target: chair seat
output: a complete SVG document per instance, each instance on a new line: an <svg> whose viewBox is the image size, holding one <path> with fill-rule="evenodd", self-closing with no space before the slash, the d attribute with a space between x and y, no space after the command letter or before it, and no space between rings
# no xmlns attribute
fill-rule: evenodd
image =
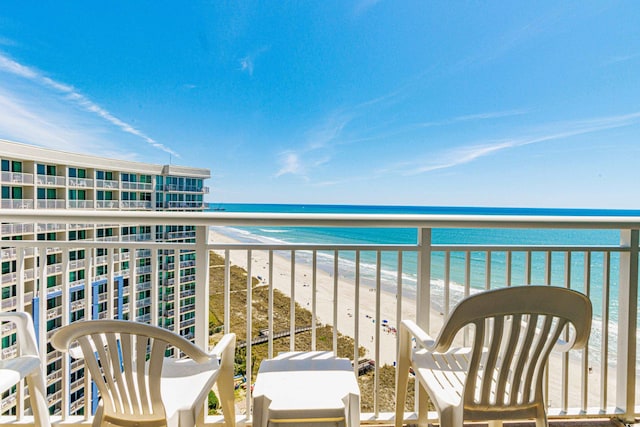
<svg viewBox="0 0 640 427"><path fill-rule="evenodd" d="M163 364L161 384L161 393L165 408L168 427L182 425L189 425L192 419L195 424L195 419L202 407L202 402L206 400L209 392L215 383L219 373L219 364L216 358L204 363L198 363L188 359L177 360L166 358Z"/></svg>
<svg viewBox="0 0 640 427"><path fill-rule="evenodd" d="M422 349L414 353L414 366L419 372L418 378L424 381L426 390L430 391L431 398L434 403L441 408L447 406L455 406L460 403L467 374L471 350L470 348L455 348L443 353L431 353L426 350Z"/></svg>
<svg viewBox="0 0 640 427"><path fill-rule="evenodd" d="M34 355L26 355L0 361L0 392L3 392L9 389L23 378L39 369L41 362L40 358Z"/></svg>

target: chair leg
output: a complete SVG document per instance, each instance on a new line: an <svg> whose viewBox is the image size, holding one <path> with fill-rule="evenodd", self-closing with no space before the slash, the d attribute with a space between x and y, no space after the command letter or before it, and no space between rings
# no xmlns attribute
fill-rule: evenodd
<svg viewBox="0 0 640 427"><path fill-rule="evenodd" d="M93 419L92 427L100 427L102 426L104 413L103 407L103 403L102 399L100 399Z"/></svg>
<svg viewBox="0 0 640 427"><path fill-rule="evenodd" d="M236 423L235 413L234 382L233 378L234 370L234 346L229 346L223 351L220 369L220 374L217 381L221 407L222 407L225 425L229 427L235 427Z"/></svg>
<svg viewBox="0 0 640 427"><path fill-rule="evenodd" d="M27 384L29 389L30 397L30 401L36 425L40 427L50 427L49 412L46 396L46 392L43 373L39 370L31 374L26 377Z"/></svg>
<svg viewBox="0 0 640 427"><path fill-rule="evenodd" d="M539 408L537 412L538 412L536 419L536 427L548 427L548 422L546 412L543 408Z"/></svg>

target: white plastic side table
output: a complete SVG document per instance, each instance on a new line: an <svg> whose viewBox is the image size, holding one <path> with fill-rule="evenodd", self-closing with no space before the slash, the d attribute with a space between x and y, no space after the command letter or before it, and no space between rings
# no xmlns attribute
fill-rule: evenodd
<svg viewBox="0 0 640 427"><path fill-rule="evenodd" d="M332 352L291 352L283 353L272 359L265 360L261 363L253 391L253 427L270 427L291 425L322 426L333 425L351 427L359 427L360 415L360 392L351 362L347 358L335 358Z"/></svg>

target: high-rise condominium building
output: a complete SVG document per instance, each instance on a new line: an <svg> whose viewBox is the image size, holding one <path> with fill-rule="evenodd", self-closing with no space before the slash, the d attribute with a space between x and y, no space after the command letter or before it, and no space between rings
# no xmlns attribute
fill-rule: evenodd
<svg viewBox="0 0 640 427"><path fill-rule="evenodd" d="M20 255L15 246L4 246L0 252L2 270L0 311L24 310L32 314L37 331L46 330L48 335L62 324L63 311L68 310L70 321L110 317L147 322L151 320L151 282L153 256L157 256L158 310L158 324L188 338L194 338L195 252L186 250L174 251L127 250L120 248L81 247L81 240L104 241L161 241L188 242L195 238L194 226L139 226L111 224L66 224L32 223L22 224L1 222L0 237L5 240L56 241L79 241L79 248L66 251L56 249L55 244L47 245L46 254L36 254L37 248L25 248ZM0 140L1 184L1 208L6 209L201 211L205 209L203 197L209 190L202 183L211 176L207 169L124 161L58 151ZM46 350L47 389L51 413L61 412L62 356L49 346ZM79 413L84 405L83 366L79 363L70 367L70 414ZM15 336L10 326L1 329L2 351L0 358L9 357L16 351ZM10 413L15 410L16 396L12 390L3 395L0 413ZM91 307L86 306L85 292L92 291ZM130 299L135 299L135 307L129 305ZM70 301L70 307L64 307L63 301ZM85 278L90 278L91 283L85 283ZM47 281L40 287L39 280ZM46 298L46 305L39 299Z"/></svg>

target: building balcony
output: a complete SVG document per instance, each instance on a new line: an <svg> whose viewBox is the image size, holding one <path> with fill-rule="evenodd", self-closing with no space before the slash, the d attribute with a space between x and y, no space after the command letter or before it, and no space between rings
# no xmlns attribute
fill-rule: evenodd
<svg viewBox="0 0 640 427"><path fill-rule="evenodd" d="M93 188L94 184L94 183L93 179L84 178L70 177L68 179L68 186L70 187L89 188Z"/></svg>
<svg viewBox="0 0 640 427"><path fill-rule="evenodd" d="M1 224L1 231L2 235L7 236L5 235L26 234L33 233L34 229L34 224Z"/></svg>
<svg viewBox="0 0 640 427"><path fill-rule="evenodd" d="M123 209L141 209L148 210L152 208L152 202L150 201L121 200L120 203L120 207Z"/></svg>
<svg viewBox="0 0 640 427"><path fill-rule="evenodd" d="M195 227L194 242L122 241L5 241L3 250L13 255L21 265L27 258L25 249L39 248L29 256L33 265L47 265L44 257L50 247L62 253L62 259L68 259L68 251L84 249L88 257L95 248L108 248L110 254L126 248L131 265L136 265L141 255L159 260L168 249L194 252L195 290L175 291L167 296L164 288L154 288L162 279L138 284L128 269L117 273L130 276L127 282L107 281L99 295L95 291L95 263L85 260L85 281L73 284L65 277L46 293L65 296L73 286L85 286L81 302L86 317L103 318L122 316L158 325L166 321L163 316L193 312L195 317L174 324L175 333L183 332L202 348L210 348L209 309L219 303L220 330L237 333L245 345L247 377L254 377L258 345L270 357L278 353L280 332L288 332L290 349L303 350L325 349L338 351L339 333L352 337L349 358L358 362L361 350L373 361L371 389L360 397L372 403L361 414L362 425L393 424L393 417L383 396L382 374L393 367L397 343L394 330L402 317L414 320L434 336L453 306L465 296L479 290L532 283L574 288L588 294L594 305L593 329L588 349L560 357L552 357L547 368L547 398L551 423L577 419L576 424L591 424L593 419L618 418L630 424L640 413L640 390L638 354L638 305L640 218L620 217L577 218L559 217L432 215L386 215L220 214L210 213L130 212L33 211L0 211L4 223L69 224L87 223L157 225L187 225ZM298 243L223 242L210 226L252 227L324 227L414 230L416 242L385 244L360 242ZM508 244L477 241L472 230L507 230L540 229L545 239L534 244L526 242ZM558 241L558 235L569 230L614 230L618 238L616 243L589 245ZM297 306L306 309L310 316L288 315L275 322L273 288L291 297L289 315ZM60 407L82 409L89 414L93 390L86 390L84 399L72 402L67 392L51 391L50 402L61 402ZM72 417L68 411L51 417L55 425L89 425L91 417ZM436 413L421 413L417 406L405 414L405 423L437 422ZM438 243L437 234L447 227L463 230L455 243ZM238 421L251 425L251 396L247 393L238 412ZM33 426L29 414L3 415L0 422ZM232 312L232 297L239 293L245 298L244 313ZM149 266L152 279L166 273L160 261ZM165 302L184 303L183 296L191 298L194 302L168 310ZM320 340L321 325L331 326L331 335ZM47 307L41 298L20 307ZM221 417L207 416L207 427L221 423ZM38 336L40 348L46 348L47 332ZM17 276L2 276L3 284L18 280ZM253 319L238 323L240 313ZM143 298L132 289L150 291ZM240 266L247 274L239 274L232 266ZM146 313L139 316L135 309L144 307ZM16 302L3 310L18 309ZM71 390L71 384L63 384L63 390ZM307 330L303 340L299 329ZM22 404L16 410L26 412Z"/></svg>
<svg viewBox="0 0 640 427"><path fill-rule="evenodd" d="M62 199L38 199L37 202L37 208L40 209L64 209L66 206L66 200Z"/></svg>
<svg viewBox="0 0 640 427"><path fill-rule="evenodd" d="M33 184L34 180L33 178L33 174L24 173L16 172L12 172L2 171L0 175L1 182L4 184Z"/></svg>
<svg viewBox="0 0 640 427"><path fill-rule="evenodd" d="M95 203L91 200L68 200L68 207L74 209L93 209Z"/></svg>
<svg viewBox="0 0 640 427"><path fill-rule="evenodd" d="M36 181L38 185L48 186L52 186L65 187L66 185L66 178L63 176L49 175L37 174Z"/></svg>
<svg viewBox="0 0 640 427"><path fill-rule="evenodd" d="M118 209L119 207L119 202L116 200L100 200L96 201L96 208L101 209Z"/></svg>
<svg viewBox="0 0 640 427"><path fill-rule="evenodd" d="M133 182L125 181L121 181L120 186L121 190L130 190L145 191L149 191L149 192L153 190L153 186L151 183Z"/></svg>
<svg viewBox="0 0 640 427"><path fill-rule="evenodd" d="M107 189L118 189L119 187L119 181L115 180L113 180L95 179L96 188Z"/></svg>
<svg viewBox="0 0 640 427"><path fill-rule="evenodd" d="M33 209L34 204L32 199L2 199L0 205L2 209Z"/></svg>
<svg viewBox="0 0 640 427"><path fill-rule="evenodd" d="M170 209L203 209L206 207L204 202L200 201L170 201L165 203L165 208Z"/></svg>

